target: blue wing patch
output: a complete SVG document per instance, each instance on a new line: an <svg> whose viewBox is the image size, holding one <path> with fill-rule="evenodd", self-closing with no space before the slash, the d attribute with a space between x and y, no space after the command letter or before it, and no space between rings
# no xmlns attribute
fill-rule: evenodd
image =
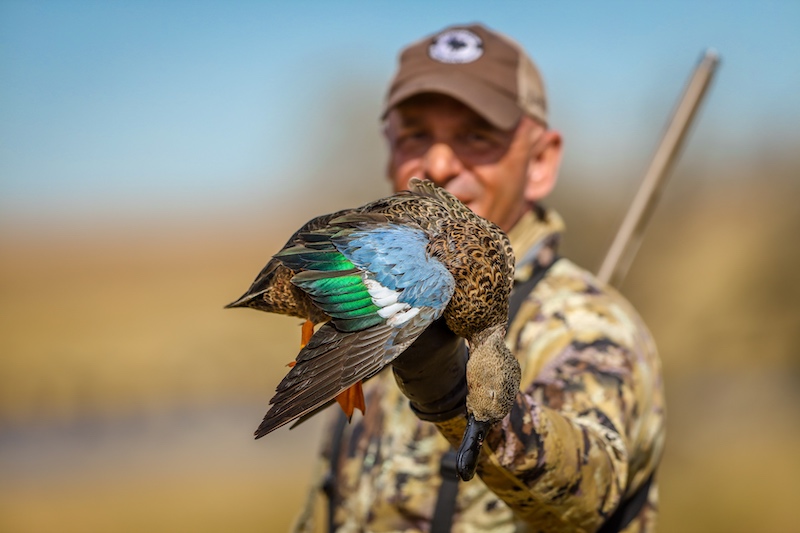
<svg viewBox="0 0 800 533"><path fill-rule="evenodd" d="M444 310L453 295L455 283L453 276L441 262L427 255L428 238L421 229L410 226L404 226L389 224L375 228L351 230L334 236L331 240L338 250L358 268L367 271L370 277L389 289L402 292L397 301L406 303L413 307L427 307L435 309L437 318Z"/></svg>

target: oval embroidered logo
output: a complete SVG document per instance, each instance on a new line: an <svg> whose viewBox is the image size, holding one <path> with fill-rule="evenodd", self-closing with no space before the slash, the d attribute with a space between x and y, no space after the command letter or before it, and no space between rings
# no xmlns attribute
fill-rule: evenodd
<svg viewBox="0 0 800 533"><path fill-rule="evenodd" d="M482 56L483 52L483 43L479 36L469 30L461 29L457 29L444 32L436 37L428 49L429 56L433 59L443 63L460 64L473 62Z"/></svg>

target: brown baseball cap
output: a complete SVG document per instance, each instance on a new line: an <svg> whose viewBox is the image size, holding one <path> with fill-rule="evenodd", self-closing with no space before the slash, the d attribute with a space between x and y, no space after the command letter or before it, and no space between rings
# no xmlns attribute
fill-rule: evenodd
<svg viewBox="0 0 800 533"><path fill-rule="evenodd" d="M412 96L423 93L441 93L452 97L464 103L497 127L506 130L513 129L524 113L547 125L547 110L544 86L538 69L522 48L514 41L479 24L452 26L412 44L402 50L399 59L399 67L388 91L382 116L385 117L392 108Z"/></svg>

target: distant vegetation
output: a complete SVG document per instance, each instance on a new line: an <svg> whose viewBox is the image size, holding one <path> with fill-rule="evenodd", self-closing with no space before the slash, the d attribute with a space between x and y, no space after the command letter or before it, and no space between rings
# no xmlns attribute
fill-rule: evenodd
<svg viewBox="0 0 800 533"><path fill-rule="evenodd" d="M113 221L89 232L60 225L46 230L6 225L0 234L4 258L0 265L0 422L8 429L40 424L68 425L83 419L115 420L121 417L232 404L264 406L297 349L299 322L249 311L223 310L222 306L240 295L293 228L318 213L358 204L389 192L382 173L384 153L373 114L350 115L363 93L353 94L313 133L311 162L286 179L294 183L277 197L273 191L242 191L245 207L222 220L147 221L125 228L113 228ZM800 208L800 159L790 143L773 153L758 150L726 160L689 159L679 165L622 292L634 302L656 337L662 355L668 396L669 438L661 479L662 531L788 531L797 527L796 495L800 492L800 316ZM564 254L595 270L634 191L608 181L614 169L602 169L592 181L587 164L568 158L558 191L550 203L567 219ZM85 487L85 501L73 501L64 493L0 486L0 496L15 493L14 524L29 524L46 509L69 507L73 516L92 512L94 497L106 491L106 482ZM241 530L263 530L264 509L287 524L302 502L251 498L246 509L209 499L200 516L221 520L234 510L240 518L252 513L253 521L237 520ZM163 510L147 497L149 488L126 486L121 463L116 486L128 504L108 507L126 516L140 499L147 508L179 517L193 513L198 505L189 499ZM285 459L303 465L301 477L263 480L263 494L303 493L311 463L307 445L300 455ZM181 476L166 483L177 493L198 482ZM332 134L335 125L365 124L352 135ZM200 484L237 483L235 476L200 480ZM625 182L633 186L637 171L628 167ZM59 522L59 530L73 530Z"/></svg>

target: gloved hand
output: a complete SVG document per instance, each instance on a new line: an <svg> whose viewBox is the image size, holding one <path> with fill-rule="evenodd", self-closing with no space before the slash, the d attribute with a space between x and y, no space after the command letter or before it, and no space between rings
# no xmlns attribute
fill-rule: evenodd
<svg viewBox="0 0 800 533"><path fill-rule="evenodd" d="M412 345L392 362L394 375L400 389L410 400L412 409L420 419L433 422L444 421L466 412L466 364L468 357L468 351L465 340L454 334L447 326L444 319L439 319L429 326Z"/></svg>

